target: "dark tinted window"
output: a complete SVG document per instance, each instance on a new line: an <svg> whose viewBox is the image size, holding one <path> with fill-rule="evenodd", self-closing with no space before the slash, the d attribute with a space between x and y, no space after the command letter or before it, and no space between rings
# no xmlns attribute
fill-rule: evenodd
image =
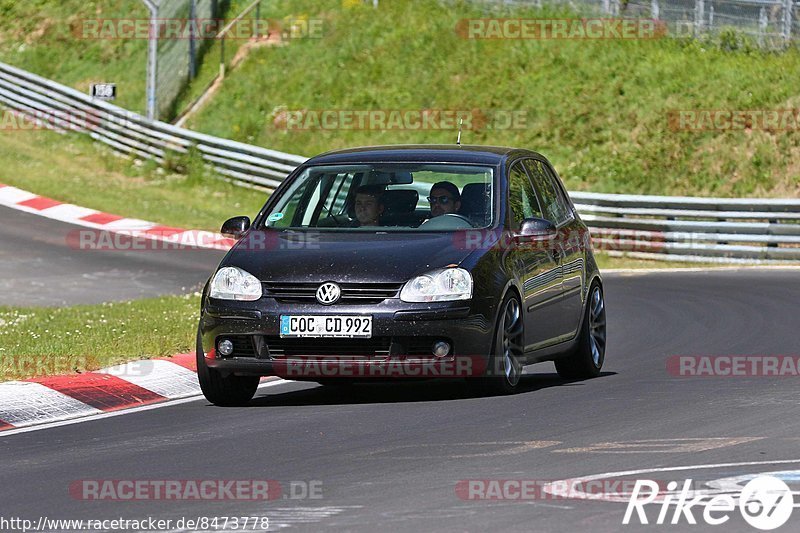
<svg viewBox="0 0 800 533"><path fill-rule="evenodd" d="M572 216L572 210L571 203L565 192L565 188L556 174L554 169L546 164L542 164L544 169L555 189L560 203L565 211L567 212L567 217Z"/></svg>
<svg viewBox="0 0 800 533"><path fill-rule="evenodd" d="M520 163L515 163L509 172L509 205L511 212L511 218L516 223L516 227L519 227L523 219L537 217L542 218L542 213L532 186L530 181L527 175L524 171Z"/></svg>
<svg viewBox="0 0 800 533"><path fill-rule="evenodd" d="M561 224L568 219L570 215L570 211L561 193L559 188L554 181L556 178L549 171L543 163L537 160L529 159L524 161L525 166L529 173L536 189L545 218L557 225Z"/></svg>

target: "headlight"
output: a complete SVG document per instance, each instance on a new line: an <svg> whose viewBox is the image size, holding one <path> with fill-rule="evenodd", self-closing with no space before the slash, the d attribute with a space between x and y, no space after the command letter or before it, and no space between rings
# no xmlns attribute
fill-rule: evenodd
<svg viewBox="0 0 800 533"><path fill-rule="evenodd" d="M430 272L414 278L405 284L400 294L400 299L405 302L422 302L445 301L466 300L471 298L473 283L471 275L467 270L460 268L447 268Z"/></svg>
<svg viewBox="0 0 800 533"><path fill-rule="evenodd" d="M226 267L219 270L214 277L211 284L210 297L213 298L226 300L255 301L262 297L262 289L260 281L255 277L242 269L235 267Z"/></svg>

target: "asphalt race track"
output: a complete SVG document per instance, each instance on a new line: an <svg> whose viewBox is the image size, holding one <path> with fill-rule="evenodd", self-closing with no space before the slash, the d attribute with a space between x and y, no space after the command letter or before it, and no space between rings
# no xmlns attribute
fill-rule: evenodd
<svg viewBox="0 0 800 533"><path fill-rule="evenodd" d="M724 526L654 525L622 525L625 503L566 498L491 501L466 499L456 488L468 480L532 480L543 482L610 472L609 477L703 482L782 470L785 480L800 480L800 391L797 377L675 377L666 370L669 355L798 355L800 271L737 271L706 273L659 273L606 275L609 345L603 377L570 383L557 378L551 364L529 367L520 393L505 397L475 397L463 383L451 382L357 386L351 390L285 381L262 389L247 408L219 408L197 400L119 416L0 437L4 515L30 519L179 518L269 516L270 530L417 531L756 531L735 511ZM115 299L173 290L204 279L213 267L212 257L184 262L185 255L146 257L97 256L62 249L45 221L0 209L2 293L11 295L26 287L35 289L26 302L54 304L108 297L109 284L81 278L83 272L120 272L136 279L134 283L116 285ZM285 496L275 501L87 501L70 494L70 485L81 480L278 480ZM59 291L34 285L35 263L55 282L94 288ZM800 530L800 509L795 514L780 531ZM311 485L320 498L303 498ZM648 469L686 467L657 473ZM647 509L652 523L659 511ZM702 524L701 510L693 516Z"/></svg>
<svg viewBox="0 0 800 533"><path fill-rule="evenodd" d="M95 251L78 249L69 233L81 228L42 217L0 206L0 296L0 305L32 306L53 306L97 303L114 300L127 300L169 294L180 294L203 285L225 253L214 250Z"/></svg>

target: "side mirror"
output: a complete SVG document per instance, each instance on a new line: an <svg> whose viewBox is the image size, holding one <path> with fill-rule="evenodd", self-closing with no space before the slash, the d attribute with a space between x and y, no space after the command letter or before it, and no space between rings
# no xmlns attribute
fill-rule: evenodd
<svg viewBox="0 0 800 533"><path fill-rule="evenodd" d="M552 222L541 218L531 218L523 220L520 230L515 235L516 240L549 240L554 238L558 235L558 230Z"/></svg>
<svg viewBox="0 0 800 533"><path fill-rule="evenodd" d="M226 237L230 237L239 240L250 227L251 222L248 216L239 216L239 217L235 217L228 220L222 225L221 234Z"/></svg>

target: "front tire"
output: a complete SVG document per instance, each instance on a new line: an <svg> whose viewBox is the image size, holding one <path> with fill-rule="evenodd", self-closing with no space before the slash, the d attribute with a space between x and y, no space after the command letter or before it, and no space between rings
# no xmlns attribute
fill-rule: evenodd
<svg viewBox="0 0 800 533"><path fill-rule="evenodd" d="M493 351L489 359L489 364L484 377L480 378L480 386L483 392L492 395L503 395L515 392L522 376L523 367L521 361L524 355L524 326L522 308L518 298L514 293L508 293L502 302L495 332L495 339Z"/></svg>
<svg viewBox="0 0 800 533"><path fill-rule="evenodd" d="M591 286L577 346L569 355L555 361L555 367L560 377L568 379L581 379L598 377L604 362L606 343L606 318L604 297L602 287L596 282Z"/></svg>
<svg viewBox="0 0 800 533"><path fill-rule="evenodd" d="M198 379L202 391L206 399L214 405L228 407L246 405L254 396L260 381L259 376L240 376L232 375L224 376L218 371L206 365L200 333L198 329L196 354Z"/></svg>

